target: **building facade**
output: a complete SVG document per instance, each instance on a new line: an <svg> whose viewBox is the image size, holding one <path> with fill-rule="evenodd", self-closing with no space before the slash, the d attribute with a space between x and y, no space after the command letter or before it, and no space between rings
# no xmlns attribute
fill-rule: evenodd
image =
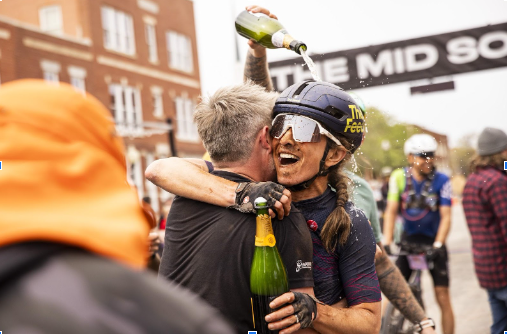
<svg viewBox="0 0 507 334"><path fill-rule="evenodd" d="M200 85L193 2L189 0L3 0L0 4L0 83L25 78L40 78L56 84L60 82L70 83L78 90L92 94L109 108L115 120L118 132L124 139L126 147L126 160L130 177L138 189L140 198L149 196L155 211L160 212L160 205L169 196L144 179L144 170L153 160L175 155L200 157L205 152L192 119L194 108L200 94Z"/></svg>

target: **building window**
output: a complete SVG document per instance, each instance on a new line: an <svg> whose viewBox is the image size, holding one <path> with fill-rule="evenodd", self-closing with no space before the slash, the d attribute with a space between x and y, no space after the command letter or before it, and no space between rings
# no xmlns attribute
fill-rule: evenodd
<svg viewBox="0 0 507 334"><path fill-rule="evenodd" d="M63 34L63 24L61 6L57 5L52 5L50 6L46 6L39 9L39 21L41 30L48 33L57 34Z"/></svg>
<svg viewBox="0 0 507 334"><path fill-rule="evenodd" d="M153 63L157 63L158 61L157 47L155 30L155 26L150 24L145 24L145 31L146 39L149 55L149 61Z"/></svg>
<svg viewBox="0 0 507 334"><path fill-rule="evenodd" d="M152 86L151 89L153 104L153 115L158 118L163 118L164 116L163 104L162 97L163 89L157 86Z"/></svg>
<svg viewBox="0 0 507 334"><path fill-rule="evenodd" d="M53 61L45 60L41 60L40 65L43 72L43 77L47 82L54 83L58 83L59 81L59 73L61 69L61 67L59 63Z"/></svg>
<svg viewBox="0 0 507 334"><path fill-rule="evenodd" d="M190 141L198 141L199 139L197 128L193 120L194 109L195 103L190 99L182 97L177 97L175 100L176 107L177 127L177 138L181 140Z"/></svg>
<svg viewBox="0 0 507 334"><path fill-rule="evenodd" d="M172 31L168 31L166 35L168 52L169 66L175 69L187 72L193 72L193 62L191 41L189 37Z"/></svg>
<svg viewBox="0 0 507 334"><path fill-rule="evenodd" d="M136 147L132 145L128 145L126 155L128 182L132 184L137 188L137 192L140 200L144 197L144 187L143 189L144 174L142 166L142 153L136 149Z"/></svg>
<svg viewBox="0 0 507 334"><path fill-rule="evenodd" d="M85 81L86 75L87 73L85 69L80 67L73 66L69 66L68 69L68 73L70 77L70 81L71 85L75 87L78 91L82 92L86 92Z"/></svg>
<svg viewBox="0 0 507 334"><path fill-rule="evenodd" d="M107 49L131 55L135 55L135 45L133 23L132 16L122 11L117 10L107 6L102 6L102 19L104 43L104 47Z"/></svg>
<svg viewBox="0 0 507 334"><path fill-rule="evenodd" d="M117 84L111 84L109 87L111 106L110 104L110 108L114 116L115 122L118 128L128 131L126 133L134 134L137 132L142 132L142 113L140 93L138 89L130 86Z"/></svg>

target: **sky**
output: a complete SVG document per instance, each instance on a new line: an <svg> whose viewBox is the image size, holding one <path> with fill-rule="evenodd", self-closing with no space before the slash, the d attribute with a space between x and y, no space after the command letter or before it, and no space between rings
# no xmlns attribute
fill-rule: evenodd
<svg viewBox="0 0 507 334"><path fill-rule="evenodd" d="M234 18L248 5L256 4L265 7L275 14L292 36L307 43L310 54L319 54L439 34L507 22L507 0L427 0L423 1L405 0L356 0L352 1L322 0L268 0L251 1L239 0L194 0L202 94L212 94L217 88L241 82L244 60L248 47L245 39L236 34L234 27ZM415 124L448 136L451 147L456 146L460 138L469 134L478 134L487 126L497 127L507 132L507 67L449 76L455 83L455 90L410 96L410 82L401 83L354 90L368 106L373 106L394 117L397 121ZM284 49L268 50L268 61L293 58L298 55ZM240 62L236 61L239 52Z"/></svg>

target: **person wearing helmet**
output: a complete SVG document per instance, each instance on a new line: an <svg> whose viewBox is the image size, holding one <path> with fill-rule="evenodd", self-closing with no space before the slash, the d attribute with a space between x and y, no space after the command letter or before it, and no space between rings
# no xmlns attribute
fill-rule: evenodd
<svg viewBox="0 0 507 334"><path fill-rule="evenodd" d="M159 178L154 182L163 188L184 196L189 196L199 200L217 205L234 207L238 209L240 205L244 208L243 198L247 197L242 191L236 195L236 204L229 199L238 185L234 183L226 186L208 182L210 177L204 177L203 170L194 169L195 173L188 173L194 167L180 159L171 158L166 161L158 161L154 163L160 166L159 170L165 170L166 176L172 176ZM401 274L386 256L383 257L388 261L377 260L376 267L382 289L405 316L412 321L419 324L419 328L422 333L428 334L435 333L432 321L425 316L424 312L417 302ZM265 49L249 41L250 48L247 58L247 63L245 67L245 77L263 86L268 90L272 90L272 85L267 68ZM282 205L286 199L284 195L281 200L272 207L277 210L278 215L283 214ZM268 15L272 15L266 10L259 7L250 7L249 10L264 12ZM211 189L220 189L220 191L214 191L212 196L208 196L209 192L202 192L202 188ZM357 106L363 109L360 99L354 97ZM186 170L186 174L174 175L179 170ZM381 281L379 275L383 272ZM197 159L192 162L198 164ZM203 169L208 170L203 165Z"/></svg>
<svg viewBox="0 0 507 334"><path fill-rule="evenodd" d="M312 235L315 291L316 300L305 294L289 292L273 301L272 308L277 309L289 301L289 305L266 317L274 330L284 328L287 333L310 326L322 333L333 333L338 329L348 333L378 332L380 328L380 290L374 263L376 245L372 230L364 213L349 201L348 185L349 179L341 172L343 164L361 144L364 130L364 118L355 101L339 87L325 82L305 81L291 86L282 93L275 103L271 131L271 144L278 181L292 191L295 206L304 216ZM160 159L149 166L146 173L149 180L169 191L192 198L208 201L190 193L180 193L166 184L168 173L173 181L178 168L169 169ZM235 184L241 193L234 207L243 210L240 205L246 198L255 199L243 193L244 186ZM192 175L193 182L203 185L207 181L198 181L196 176ZM166 176L156 175L163 170ZM345 305L349 308L337 310ZM186 175L190 169L185 167ZM214 155L210 154L215 163Z"/></svg>
<svg viewBox="0 0 507 334"><path fill-rule="evenodd" d="M392 172L389 182L389 188L387 205L384 217L384 242L387 251L392 242L395 219L399 212L403 218L404 231L401 237L401 248L408 244L416 244L434 247L434 267L430 270L434 284L436 298L442 312L442 326L444 334L452 334L454 330L454 317L450 299L449 288L448 256L445 243L450 228L451 218L451 187L449 179L446 175L435 170L434 159L438 144L434 138L427 134L415 134L405 142L404 151L409 163L408 168L401 168ZM407 280L410 276L411 270L406 256L399 256L396 263Z"/></svg>

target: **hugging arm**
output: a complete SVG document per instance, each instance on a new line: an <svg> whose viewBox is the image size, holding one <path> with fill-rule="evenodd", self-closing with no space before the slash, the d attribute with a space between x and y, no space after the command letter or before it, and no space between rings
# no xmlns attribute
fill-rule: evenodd
<svg viewBox="0 0 507 334"><path fill-rule="evenodd" d="M362 334L377 333L380 329L380 315L381 307L380 302L364 303L359 304L346 308L342 302L337 303L331 306L323 304L319 302L311 302L311 298L305 298L292 292L289 292L277 298L273 301L270 307L275 308L282 307L266 317L266 321L271 322L270 329L279 329L288 327L280 331L280 334L288 334L306 326L309 326L320 334L336 334L340 333L355 334ZM312 319L311 315L315 308L315 318ZM303 311L307 311L308 315L305 318ZM299 306L302 303L306 303L304 307ZM298 317L294 316L299 313Z"/></svg>
<svg viewBox="0 0 507 334"><path fill-rule="evenodd" d="M153 183L163 189L176 195L223 207L227 207L235 204L235 191L238 185L238 183L210 174L207 166L204 160L196 159L183 159L172 157L170 158L157 160L150 164L145 172L146 178Z"/></svg>
<svg viewBox="0 0 507 334"><path fill-rule="evenodd" d="M361 211L360 215L351 217L352 223L351 233L345 245L340 246L339 255L336 260L346 298L330 306L315 302L317 311L316 316L311 325L316 331L323 334L346 333L350 334L379 333L381 321L381 299L380 290L375 269L374 261L376 246L372 231L367 219ZM297 300L298 296L288 293L274 300L275 307L283 307L271 314L269 320L275 325L275 329L284 327L292 321L294 323L299 317L295 316L298 310L293 306L293 300ZM291 333L290 329L297 329L299 325L293 325L288 329L284 329L281 334ZM344 307L346 301L350 307Z"/></svg>
<svg viewBox="0 0 507 334"><path fill-rule="evenodd" d="M272 182L262 182L238 183L210 174L208 166L204 160L196 159L184 159L173 157L158 160L149 165L145 173L146 178L153 183L163 189L176 195L211 204L234 209L246 213L254 213L253 201L258 197L266 198L270 207L270 215L275 218L275 212L279 219L290 213L291 196L290 192L280 185Z"/></svg>

